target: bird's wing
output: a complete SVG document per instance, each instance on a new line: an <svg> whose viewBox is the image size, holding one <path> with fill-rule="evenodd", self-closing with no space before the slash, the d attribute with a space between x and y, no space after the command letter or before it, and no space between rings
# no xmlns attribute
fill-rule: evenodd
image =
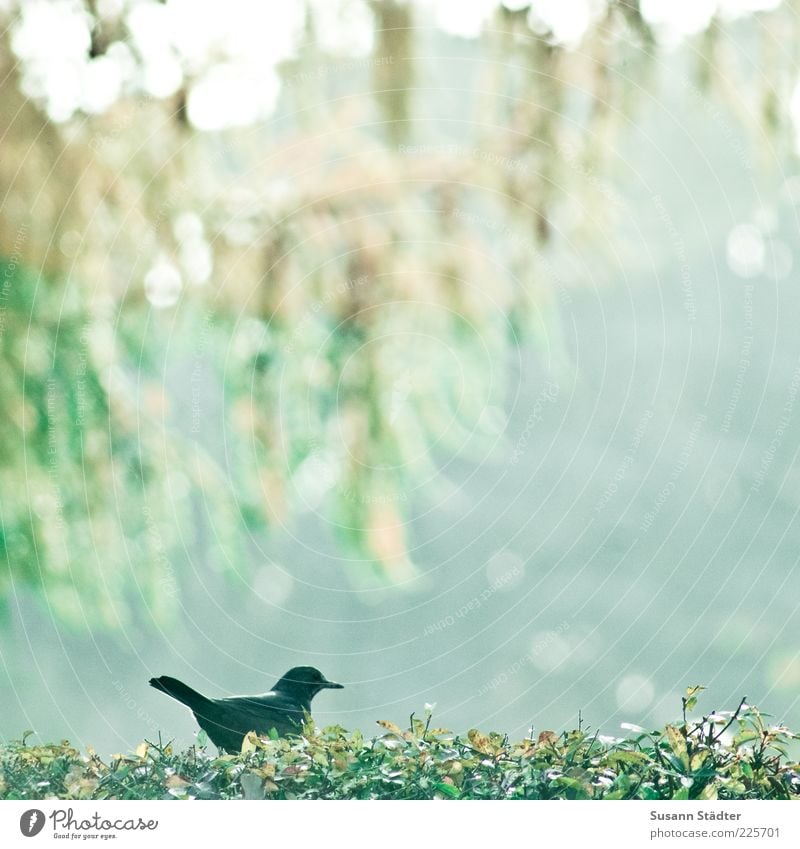
<svg viewBox="0 0 800 849"><path fill-rule="evenodd" d="M241 696L218 700L217 703L228 715L235 714L241 727L251 722L247 730L254 730L259 733L267 733L273 726L281 733L303 723L303 707L292 701L272 693L268 693L261 696Z"/></svg>
<svg viewBox="0 0 800 849"><path fill-rule="evenodd" d="M303 710L309 710L311 706L300 703L297 700L282 694L273 691L260 695L238 696L220 700L225 703L234 703L239 705L252 707L256 709L267 708L294 713L298 713L302 714Z"/></svg>

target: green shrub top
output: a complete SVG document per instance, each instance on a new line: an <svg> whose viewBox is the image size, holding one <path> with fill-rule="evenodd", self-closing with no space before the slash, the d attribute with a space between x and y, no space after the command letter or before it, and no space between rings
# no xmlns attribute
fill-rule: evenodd
<svg viewBox="0 0 800 849"><path fill-rule="evenodd" d="M792 759L790 746L799 737L782 726L769 725L764 714L742 702L737 710L708 714L694 722L687 719L700 688L690 688L683 700L683 720L654 732L629 725L626 739L604 737L583 727L559 734L547 730L515 743L503 735L472 730L461 736L433 726L429 711L424 722L412 716L408 729L381 720L382 734L371 739L334 725L318 731L309 720L301 737L263 739L248 734L239 755L210 756L201 731L197 745L178 753L170 744L144 742L131 754L102 759L91 749L85 756L65 742L58 745L28 746L25 740L0 748L0 797L7 799L321 799L700 799L800 799L800 765Z"/></svg>

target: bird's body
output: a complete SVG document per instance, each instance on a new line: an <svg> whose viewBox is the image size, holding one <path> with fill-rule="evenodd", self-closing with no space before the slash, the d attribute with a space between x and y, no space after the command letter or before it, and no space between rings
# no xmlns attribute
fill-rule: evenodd
<svg viewBox="0 0 800 849"><path fill-rule="evenodd" d="M261 736L268 736L273 729L281 736L299 731L306 715L310 713L311 700L323 688L339 689L343 686L329 681L314 667L295 667L284 675L269 692L260 695L213 699L206 697L175 678L163 676L149 680L150 685L184 704L192 710L199 725L218 748L233 752L240 751L244 737L250 730Z"/></svg>

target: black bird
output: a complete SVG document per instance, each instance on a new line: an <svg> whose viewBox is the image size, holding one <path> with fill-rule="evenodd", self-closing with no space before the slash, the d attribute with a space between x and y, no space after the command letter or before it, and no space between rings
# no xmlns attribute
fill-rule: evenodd
<svg viewBox="0 0 800 849"><path fill-rule="evenodd" d="M276 684L271 691L261 695L214 699L207 698L177 679L167 676L150 679L149 684L189 707L194 714L199 725L218 748L231 752L240 752L245 734L251 731L266 737L274 728L280 736L299 732L306 714L310 713L310 703L314 696L323 689L341 689L343 685L329 681L314 667L302 666L290 669Z"/></svg>

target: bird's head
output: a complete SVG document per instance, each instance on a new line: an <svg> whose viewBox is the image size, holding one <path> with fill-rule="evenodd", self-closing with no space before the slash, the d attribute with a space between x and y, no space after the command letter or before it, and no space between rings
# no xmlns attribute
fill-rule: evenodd
<svg viewBox="0 0 800 849"><path fill-rule="evenodd" d="M273 688L274 691L292 695L309 700L320 691L324 689L341 689L344 685L327 680L323 674L316 668L308 666L293 667L286 673L282 677Z"/></svg>

